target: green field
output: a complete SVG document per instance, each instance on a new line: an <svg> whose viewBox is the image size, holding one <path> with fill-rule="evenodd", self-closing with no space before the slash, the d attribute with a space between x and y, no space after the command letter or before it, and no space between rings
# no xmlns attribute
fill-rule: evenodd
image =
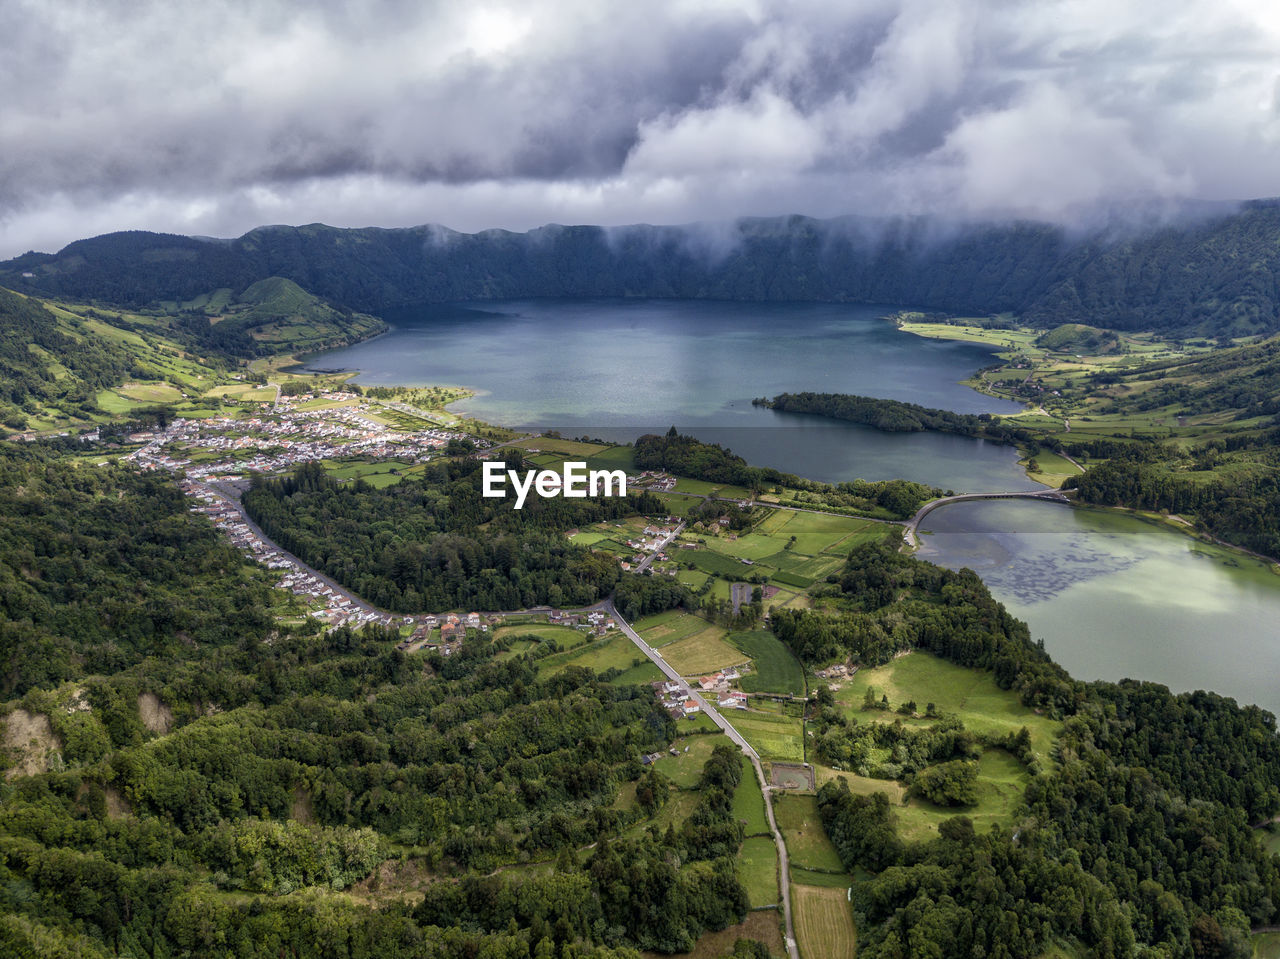
<svg viewBox="0 0 1280 959"><path fill-rule="evenodd" d="M727 737L722 734L690 736L676 740L672 745L677 751L676 757L664 752L654 767L681 789L694 789L700 780L704 765L717 745L729 744Z"/></svg>
<svg viewBox="0 0 1280 959"><path fill-rule="evenodd" d="M1280 959L1280 933L1272 932L1257 934L1252 937L1255 959Z"/></svg>
<svg viewBox="0 0 1280 959"><path fill-rule="evenodd" d="M805 680L803 668L799 662L780 640L769 630L753 630L730 633L727 637L728 642L752 659L754 672L743 677L740 683L742 689L748 692L765 692L786 693L797 696L805 696Z"/></svg>
<svg viewBox="0 0 1280 959"><path fill-rule="evenodd" d="M148 404L172 404L183 400L183 395L179 390L167 383L127 383L117 388L117 392L129 399Z"/></svg>
<svg viewBox="0 0 1280 959"><path fill-rule="evenodd" d="M980 757L977 783L978 803L968 807L941 807L916 796L908 799L907 804L894 810L898 820L897 831L906 841L921 841L936 838L938 826L944 821L958 815L964 815L972 821L977 832L986 833L993 824L1006 825L1011 822L1014 811L1030 783L1030 776L1019 761L1005 751L987 749Z"/></svg>
<svg viewBox="0 0 1280 959"><path fill-rule="evenodd" d="M603 449L596 447L597 452L588 456L586 461L589 469L622 469L628 472L634 471L634 451L631 447L623 446L616 446Z"/></svg>
<svg viewBox="0 0 1280 959"><path fill-rule="evenodd" d="M726 667L743 663L746 659L742 652L724 640L726 632L723 628L704 622L704 629L663 647L661 653L664 659L684 677L714 672Z"/></svg>
<svg viewBox="0 0 1280 959"><path fill-rule="evenodd" d="M321 463L332 478L343 481L360 479L377 488L383 488L397 483L406 476L421 472L421 467L392 460L368 461L338 461L326 460Z"/></svg>
<svg viewBox="0 0 1280 959"><path fill-rule="evenodd" d="M742 760L743 769L742 776L733 798L733 813L735 818L745 823L746 836L769 835L769 828L764 805L764 796L753 764L744 756Z"/></svg>
<svg viewBox="0 0 1280 959"><path fill-rule="evenodd" d="M551 674L572 665L591 668L599 674L614 668L626 671L627 682L641 682L652 681L642 677L651 675L653 680L661 679L661 673L657 666L650 662L646 658L624 634L616 631L613 636L593 642L587 646L552 655L538 661L537 665L539 676Z"/></svg>
<svg viewBox="0 0 1280 959"><path fill-rule="evenodd" d="M560 458L569 457L576 461L583 460L604 453L607 448L595 444L544 436L537 436L514 440L508 445L521 449L560 454Z"/></svg>
<svg viewBox="0 0 1280 959"><path fill-rule="evenodd" d="M712 548L709 541L708 547L695 550L680 550L675 554L681 562L691 563L698 569L714 574L731 578L738 578L748 574L753 568L740 560L716 551Z"/></svg>
<svg viewBox="0 0 1280 959"><path fill-rule="evenodd" d="M633 625L647 643L655 648L660 648L705 630L710 625L706 620L677 609L637 620Z"/></svg>
<svg viewBox="0 0 1280 959"><path fill-rule="evenodd" d="M750 711L732 710L728 718L734 727L755 748L762 758L800 762L804 761L803 723L801 719Z"/></svg>
<svg viewBox="0 0 1280 959"><path fill-rule="evenodd" d="M856 952L856 932L845 889L800 885L792 883L792 894L796 937L803 959L854 959Z"/></svg>
<svg viewBox="0 0 1280 959"><path fill-rule="evenodd" d="M790 869L790 878L793 883L801 885L816 886L845 891L851 886L851 879L849 875L844 873L833 873L816 871L791 864Z"/></svg>
<svg viewBox="0 0 1280 959"><path fill-rule="evenodd" d="M516 624L498 627L493 634L495 640L509 637L524 636L535 636L542 640L551 640L557 643L561 651L571 650L593 641L592 633L569 626L542 624Z"/></svg>
<svg viewBox="0 0 1280 959"><path fill-rule="evenodd" d="M1021 704L1016 693L999 689L990 673L954 665L923 651L916 651L877 668L860 670L836 694L837 701L848 708L851 715L861 721L895 721L897 713L861 710L865 688L871 686L877 699L886 694L892 707L913 699L922 713L930 701L941 711L958 715L968 730L1000 736L1018 732L1024 725L1029 729L1033 748L1042 765L1050 766L1049 751L1061 728L1061 723L1037 714Z"/></svg>
<svg viewBox="0 0 1280 959"><path fill-rule="evenodd" d="M1261 836L1264 847L1268 852L1274 855L1280 855L1280 825L1274 823L1261 830Z"/></svg>
<svg viewBox="0 0 1280 959"><path fill-rule="evenodd" d="M773 510L771 516L758 527L757 532L767 533L772 539L790 543L790 537L796 537L792 549L796 552L812 556L829 551L838 551L842 556L858 542L878 537L884 534L884 524L852 517L781 510Z"/></svg>
<svg viewBox="0 0 1280 959"><path fill-rule="evenodd" d="M767 836L756 836L744 840L737 862L739 877L747 891L750 905L753 909L775 904L779 901L777 871L777 848L772 838Z"/></svg>
<svg viewBox="0 0 1280 959"><path fill-rule="evenodd" d="M790 860L793 865L819 872L844 874L844 867L822 824L815 795L787 793L776 795L774 806L775 818L786 843Z"/></svg>

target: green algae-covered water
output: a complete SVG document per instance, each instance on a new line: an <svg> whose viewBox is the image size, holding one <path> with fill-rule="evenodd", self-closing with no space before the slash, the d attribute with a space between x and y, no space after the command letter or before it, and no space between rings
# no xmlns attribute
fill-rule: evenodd
<svg viewBox="0 0 1280 959"><path fill-rule="evenodd" d="M1177 691L1207 689L1280 713L1280 577L1259 561L1202 544L1179 532L1124 514L1030 501L965 501L936 509L922 522L920 557L953 568L973 568L1010 612L1028 623L1034 638L1044 638L1049 653L1076 678L1116 680L1126 677L1160 682Z"/></svg>
<svg viewBox="0 0 1280 959"><path fill-rule="evenodd" d="M882 318L892 308L823 304L754 304L678 301L553 301L472 304L401 311L387 317L394 329L384 337L312 359L314 367L359 369L361 384L453 384L481 391L456 409L505 425L547 428L623 441L676 424L681 430L729 447L750 461L820 480L909 478L959 492L1038 489L1018 467L1014 449L956 437L925 433L891 434L814 417L783 414L750 406L751 397L803 390L857 393L965 412L1014 412L1017 408L959 385L992 355L980 346L919 338L900 332ZM1201 547L1188 537L1124 515L1029 501L980 501L948 505L928 515L920 556L951 567L971 566L1072 675L1085 679L1147 678L1180 690L1206 688L1280 712L1280 579L1260 563Z"/></svg>

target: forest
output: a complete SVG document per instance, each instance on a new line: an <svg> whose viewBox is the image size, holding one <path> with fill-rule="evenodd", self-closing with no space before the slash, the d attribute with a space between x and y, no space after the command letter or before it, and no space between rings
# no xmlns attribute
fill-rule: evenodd
<svg viewBox="0 0 1280 959"><path fill-rule="evenodd" d="M1105 506L1116 506L1194 516L1197 528L1210 532L1228 542L1271 557L1280 556L1280 474L1276 473L1277 452L1274 447L1262 450L1253 469L1239 469L1206 475L1196 470L1227 444L1213 444L1191 456L1161 446L1141 444L1115 452L1111 459L1064 483L1064 489L1075 489L1080 501Z"/></svg>
<svg viewBox="0 0 1280 959"><path fill-rule="evenodd" d="M468 459L435 462L424 475L380 490L362 482L343 485L328 477L320 464L304 464L291 476L270 480L257 478L242 500L251 517L278 544L381 608L402 613L430 612L461 608L477 610L514 610L540 605L586 607L610 595L620 575L616 561L573 544L562 534L569 529L637 513L665 516L664 504L649 493L581 499L531 497L518 512L506 501L481 496L481 460ZM523 465L516 453L508 453L507 469L520 469Z"/></svg>
<svg viewBox="0 0 1280 959"><path fill-rule="evenodd" d="M752 466L728 449L680 434L673 425L666 435L645 434L634 442L634 457L637 468L644 470L660 470L708 482L745 487L756 492L773 485L796 491L798 502L818 504L834 510L891 519L904 519L911 516L924 502L941 495L943 491L905 480L867 481L859 479L833 484L812 481L770 468Z"/></svg>
<svg viewBox="0 0 1280 959"><path fill-rule="evenodd" d="M1207 692L1174 695L1161 685L1137 682L1084 684L1070 679L990 596L973 573L941 570L876 543L853 550L842 572L832 575L827 600L840 611L828 618L810 611L778 612L774 630L804 661L817 664L844 657L869 666L886 661L896 649L925 649L953 663L989 670L1001 687L1018 691L1024 703L1066 720L1049 766L1034 763L1024 733L985 742L945 716L925 728L850 719L818 697L818 755L858 766L875 746L894 750L887 768L859 770L864 774L904 780L921 795L964 812L969 764L980 747L1005 749L1023 762L1032 776L1014 828L979 834L962 814L944 823L931 841L905 845L894 830L895 814L884 793L854 796L837 778L818 791L822 820L847 869L868 869L875 877L852 887L861 956L943 955L1038 956L1055 941L1078 941L1091 955L1250 956L1249 930L1276 922L1280 903L1280 860L1265 851L1252 825L1280 810L1280 742L1272 714Z"/></svg>
<svg viewBox="0 0 1280 959"><path fill-rule="evenodd" d="M753 400L753 405L764 406L781 412L808 413L865 425L886 432L914 432L931 431L984 439L1010 444L1036 440L1036 436L1027 430L1009 426L990 414L962 414L900 401L847 394L825 394L802 392L780 394L772 399L758 398Z"/></svg>
<svg viewBox="0 0 1280 959"><path fill-rule="evenodd" d="M100 337L81 334L75 337L59 327L58 319L38 303L0 288L0 423L11 429L23 429L28 415L43 405L55 407L72 416L84 417L98 411L95 397L100 389L117 385L139 372L137 362L127 349Z"/></svg>
<svg viewBox="0 0 1280 959"><path fill-rule="evenodd" d="M648 688L622 685L578 667L540 674L537 651L513 654L514 643L470 640L453 656L395 649L399 633L376 627L325 630L309 619L279 615L282 599L249 561L188 509L172 480L123 467L89 467L46 444L0 444L0 641L3 641L8 722L22 722L33 742L5 748L10 774L0 781L0 945L7 955L633 959L637 948L661 953L684 951L704 932L740 921L748 902L736 868L744 827L731 812L741 755L728 747L709 750L693 799L667 827L640 826L676 794L644 754L664 749L675 732ZM845 866L860 880L852 885L861 956L1040 956L1056 942L1102 956L1247 957L1249 928L1280 922L1280 861L1265 852L1252 825L1280 812L1280 741L1273 716L1210 693L1173 694L1153 683L1080 683L1056 665L969 571L951 572L869 542L815 589L823 610L774 610L773 630L804 662L876 664L907 648L988 673L1031 708L1063 721L1050 757L1036 756L1024 732L982 737L926 706L926 724L899 722L868 696L862 713L838 709L824 686L809 703L814 759L908 784L911 794L955 811L933 838L907 843L895 831L895 807L883 795L856 796L836 779L818 791L820 817ZM396 551L447 537L443 578L406 581L420 596L449 586L448 558L462 573L452 586L480 598L493 557L466 553L504 540L515 556L505 580L613 593L628 616L687 601L685 588L655 578L589 579L574 553L539 552L549 536L610 504L540 499L538 509L498 512L474 494L476 460L450 462L398 493L332 483L317 469L259 483L249 492L312 549L353 516L370 516L368 540L345 538L336 553L394 583ZM979 833L964 815L972 801L973 761L984 750L1004 750L1024 767L1029 785L1010 824ZM739 943L738 959L764 959L761 946Z"/></svg>
<svg viewBox="0 0 1280 959"><path fill-rule="evenodd" d="M344 230L321 225L261 227L228 242L128 231L77 241L56 254L32 252L0 264L0 284L22 291L137 307L168 300L184 301L220 288L240 290L269 277L282 277L341 308L374 313L416 304L530 297L646 297L756 301L811 301L902 304L975 316L1011 312L1040 328L1078 322L1111 329L1237 336L1280 330L1280 298L1272 281L1279 257L1273 240L1280 225L1280 203L1256 200L1236 207L1185 211L1182 218L1137 232L1103 228L1074 234L1057 225L1023 222L948 224L925 218L873 220L862 218L819 220L801 216L739 219L714 254L697 228L642 226L611 228L550 225L520 235L498 230L469 235L438 227Z"/></svg>

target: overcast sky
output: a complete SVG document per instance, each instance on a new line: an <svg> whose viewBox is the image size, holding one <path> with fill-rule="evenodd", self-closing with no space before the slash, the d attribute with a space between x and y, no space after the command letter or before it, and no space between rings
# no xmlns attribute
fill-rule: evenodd
<svg viewBox="0 0 1280 959"><path fill-rule="evenodd" d="M1232 199L1280 194L1280 4L1270 0L986 0L789 0L600 0L281 2L266 0L6 0L0 4L0 256L58 248L74 239L125 228L233 237L263 223L399 226L435 222L468 232L493 226L521 230L545 223L672 223L796 212L814 215L922 213L1071 218L1136 199Z"/></svg>

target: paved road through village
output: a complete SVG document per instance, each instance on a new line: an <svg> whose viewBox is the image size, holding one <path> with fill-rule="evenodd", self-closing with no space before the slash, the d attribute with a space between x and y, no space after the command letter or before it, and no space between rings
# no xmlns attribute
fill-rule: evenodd
<svg viewBox="0 0 1280 959"><path fill-rule="evenodd" d="M786 934L786 946L790 959L800 959L794 932L790 892L789 861L785 842L777 825L769 795L772 787L767 783L758 753L721 713L706 700L698 690L689 686L690 698L697 702L704 713L739 747L752 763L765 798L765 806L769 824L777 849L780 867L779 876ZM653 647L649 646L609 601L605 609L628 637L668 678L686 685L684 679Z"/></svg>

